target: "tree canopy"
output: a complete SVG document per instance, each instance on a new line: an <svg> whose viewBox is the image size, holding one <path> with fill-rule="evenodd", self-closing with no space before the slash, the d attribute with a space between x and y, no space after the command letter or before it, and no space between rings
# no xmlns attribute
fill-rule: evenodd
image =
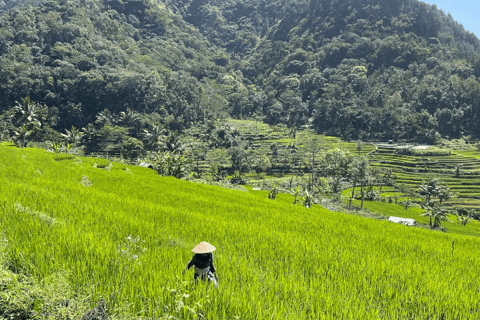
<svg viewBox="0 0 480 320"><path fill-rule="evenodd" d="M295 135L297 129L307 126L318 132L339 136L346 139L406 140L432 144L439 136L452 137L480 134L480 42L474 34L468 32L449 15L437 8L416 0L341 0L279 1L251 0L228 1L190 0L98 0L26 2L3 0L0 5L0 111L6 113L25 97L47 107L50 129L58 132L93 125L101 112L108 110L115 116L111 125L129 127L129 136L138 140L140 131L153 124L180 131L221 117L262 118L266 123L287 125ZM149 122L138 120L135 125L120 121L120 115L128 110L136 112Z"/></svg>

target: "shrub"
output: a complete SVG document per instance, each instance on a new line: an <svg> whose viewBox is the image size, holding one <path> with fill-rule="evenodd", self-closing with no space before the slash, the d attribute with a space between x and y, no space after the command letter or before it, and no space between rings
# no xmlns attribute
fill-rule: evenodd
<svg viewBox="0 0 480 320"><path fill-rule="evenodd" d="M374 188L369 188L366 192L364 196L364 200L371 201L376 201L381 199L380 192L377 190L372 189Z"/></svg>
<svg viewBox="0 0 480 320"><path fill-rule="evenodd" d="M416 156L449 156L451 155L451 151L446 149L443 149L435 147L429 147L425 149L422 149L416 148L412 146L408 146L406 147L400 147L396 148L395 153L398 154Z"/></svg>
<svg viewBox="0 0 480 320"><path fill-rule="evenodd" d="M86 313L88 309L87 300L83 295L75 291L68 280L70 275L67 271L58 272L42 280L36 280L35 278L25 274L17 274L10 270L3 256L3 252L4 248L0 248L0 284L2 288L0 298L0 315L5 319L80 319L82 315Z"/></svg>
<svg viewBox="0 0 480 320"><path fill-rule="evenodd" d="M110 162L109 160L105 159L98 158L97 160L96 158L96 161L94 165L94 167L101 168L105 168L109 166Z"/></svg>
<svg viewBox="0 0 480 320"><path fill-rule="evenodd" d="M75 156L70 154L57 154L56 159L58 161L67 160L71 160L75 158Z"/></svg>

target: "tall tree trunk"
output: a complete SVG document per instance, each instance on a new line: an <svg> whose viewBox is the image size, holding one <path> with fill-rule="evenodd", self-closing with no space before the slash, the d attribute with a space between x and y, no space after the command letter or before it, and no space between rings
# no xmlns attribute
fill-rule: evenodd
<svg viewBox="0 0 480 320"><path fill-rule="evenodd" d="M356 179L353 183L352 194L351 198L353 199L354 198L354 194L356 185Z"/></svg>
<svg viewBox="0 0 480 320"><path fill-rule="evenodd" d="M312 156L312 160L311 177L310 190L313 191L314 177L314 165L315 159L315 155L313 152Z"/></svg>
<svg viewBox="0 0 480 320"><path fill-rule="evenodd" d="M361 185L361 208L363 211L364 195L364 183L362 180Z"/></svg>

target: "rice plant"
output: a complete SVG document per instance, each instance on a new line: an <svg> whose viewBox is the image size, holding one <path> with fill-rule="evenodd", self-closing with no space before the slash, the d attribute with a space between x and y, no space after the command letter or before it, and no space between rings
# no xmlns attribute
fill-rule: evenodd
<svg viewBox="0 0 480 320"><path fill-rule="evenodd" d="M480 238L407 227L346 214L331 212L316 204L308 209L302 206L292 206L292 195L278 193L275 201L269 201L265 191L244 192L182 181L169 177L160 177L155 171L140 167L109 163L109 171L92 165L102 161L89 158L56 161L50 152L26 148L21 150L0 144L0 228L9 244L6 249L10 269L19 273L26 272L39 279L47 279L61 271L65 273L72 288L82 288L89 292L89 304L124 318L233 319L477 319L480 312ZM220 289L204 284L195 285L192 278L181 278L181 272L191 257L191 249L202 240L216 245L215 262L220 278Z"/></svg>

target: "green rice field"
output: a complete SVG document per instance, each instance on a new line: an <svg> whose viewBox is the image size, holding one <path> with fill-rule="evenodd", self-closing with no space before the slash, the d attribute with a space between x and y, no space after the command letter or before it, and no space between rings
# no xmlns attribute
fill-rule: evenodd
<svg viewBox="0 0 480 320"><path fill-rule="evenodd" d="M364 144L359 155L367 155L373 167L382 168L390 168L397 177L397 185L405 185L416 189L425 182L431 179L438 179L450 188L455 196L444 204L448 207L456 206L480 212L480 151L471 149L473 145L468 150L466 145L452 146L447 148L431 147L424 150L418 150L418 155L406 155L396 153L395 146L380 144ZM303 138L312 137L314 133L307 131L299 131L296 138L289 137L287 128L272 126L254 121L229 119L228 124L240 132L248 140L252 142L252 146L262 154L272 157L271 147L274 143L281 150L293 145L299 150L303 147L301 143ZM305 156L299 152L291 158L299 157L289 167L285 167L278 170L272 170L266 178L278 181L287 181L299 173L305 173ZM338 148L349 152L353 155L358 155L357 142L347 142L335 137L323 136L323 150ZM257 184L261 183L254 174L250 176L250 183ZM457 176L456 167L460 168ZM436 155L427 155L432 152Z"/></svg>
<svg viewBox="0 0 480 320"><path fill-rule="evenodd" d="M60 271L68 271L71 286L88 293L89 302L93 308L103 297L113 318L126 319L459 319L479 319L480 310L480 238L407 227L383 221L330 211L317 205L309 209L292 205L292 196L280 194L275 201L267 199L267 191L236 191L163 177L150 169L110 162L104 159L76 157L56 161L53 153L35 149L18 149L7 144L0 144L0 229L7 244L5 254L11 270L44 279ZM182 278L182 271L192 255L191 249L200 241L207 241L217 247L214 256L220 279L219 289L202 285L194 285L192 269ZM41 301L31 301L35 308L46 308Z"/></svg>
<svg viewBox="0 0 480 320"><path fill-rule="evenodd" d="M460 206L480 212L480 159L475 156L478 152L462 150L453 150L451 155L431 156L411 156L396 154L394 148L384 148L380 147L369 155L373 166L385 168L391 168L397 177L397 185L403 184L410 187L417 188L426 181L436 178L449 187L454 194L454 197L444 204L447 206ZM456 166L460 166L459 175L456 174Z"/></svg>

